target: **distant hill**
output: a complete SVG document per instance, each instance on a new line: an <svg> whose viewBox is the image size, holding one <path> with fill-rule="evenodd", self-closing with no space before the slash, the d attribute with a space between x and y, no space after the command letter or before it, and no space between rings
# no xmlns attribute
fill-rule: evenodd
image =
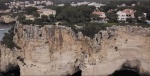
<svg viewBox="0 0 150 76"><path fill-rule="evenodd" d="M56 3L66 3L70 2L68 3L73 2L79 2L83 1L94 2L104 2L117 1L149 1L150 3L150 0L46 0L48 1L52 1ZM6 2L15 1L13 0L0 0L0 2ZM36 0L15 0L16 1L38 1ZM38 0L40 1L41 1L43 0Z"/></svg>
<svg viewBox="0 0 150 76"><path fill-rule="evenodd" d="M59 2L64 2L62 3L67 2L76 2L83 1L96 2L103 2L116 1L150 1L150 0L52 0L50 1Z"/></svg>

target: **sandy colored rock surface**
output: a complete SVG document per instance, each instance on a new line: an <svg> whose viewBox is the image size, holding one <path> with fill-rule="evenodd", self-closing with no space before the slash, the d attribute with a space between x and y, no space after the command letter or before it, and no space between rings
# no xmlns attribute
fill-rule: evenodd
<svg viewBox="0 0 150 76"><path fill-rule="evenodd" d="M15 62L20 68L21 75L60 75L71 75L80 70L82 70L82 75L91 75L89 76L96 75L107 75L111 74L115 71L125 67L133 69L138 70L140 74L149 73L150 73L150 28L133 27L127 26L113 26L108 28L104 31L100 31L99 33L94 36L96 37L92 39L90 38L85 36L80 32L76 34L69 27L45 25L44 27L24 25L17 25L16 28L14 40L15 43L22 48L20 51L17 51L17 57L18 56L24 60L19 62L18 58L16 61L12 59L13 60L7 63L10 63ZM1 60L1 64L3 64L5 60ZM2 68L6 68L4 67L0 67L3 72ZM1 58L3 58L3 54L2 53ZM12 52L12 54L16 53L16 52ZM7 54L10 56L12 55Z"/></svg>

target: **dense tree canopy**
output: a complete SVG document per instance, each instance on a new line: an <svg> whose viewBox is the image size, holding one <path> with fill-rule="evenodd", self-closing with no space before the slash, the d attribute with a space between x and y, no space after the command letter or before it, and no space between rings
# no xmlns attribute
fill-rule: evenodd
<svg viewBox="0 0 150 76"><path fill-rule="evenodd" d="M31 14L35 17L37 18L41 15L36 11L35 11Z"/></svg>
<svg viewBox="0 0 150 76"><path fill-rule="evenodd" d="M19 49L22 49L20 47L16 45L13 41L14 32L14 28L13 27L7 32L9 33L5 33L3 38L2 39L1 43L0 41L1 44L6 46L8 48L13 49L15 47Z"/></svg>
<svg viewBox="0 0 150 76"><path fill-rule="evenodd" d="M112 12L108 12L107 14L106 12L106 15L109 20L109 22L113 22L111 23L116 22L117 22L117 19L118 15L116 13Z"/></svg>
<svg viewBox="0 0 150 76"><path fill-rule="evenodd" d="M110 3L105 6L100 7L102 8L102 11L106 12L112 9L116 9L117 7L117 5L115 4Z"/></svg>
<svg viewBox="0 0 150 76"><path fill-rule="evenodd" d="M17 19L19 21L23 21L26 17L23 15L19 15Z"/></svg>
<svg viewBox="0 0 150 76"><path fill-rule="evenodd" d="M112 25L106 24L100 23L102 24L96 23L87 23L87 25L86 23L84 27L83 25L83 28L78 31L80 31L84 34L83 35L93 38L94 38L95 34L96 34L101 30L105 30L107 26L108 27Z"/></svg>
<svg viewBox="0 0 150 76"><path fill-rule="evenodd" d="M60 7L62 8L60 11L59 7L57 11L58 14L56 16L57 20L62 21L60 20L65 20L70 23L77 23L89 21L91 20L90 16L91 18L92 12L93 12L95 8L94 7L86 6L79 6L77 7L69 6L67 7L62 7L64 8Z"/></svg>
<svg viewBox="0 0 150 76"><path fill-rule="evenodd" d="M35 7L26 7L24 10L26 14L31 15L36 12L37 12L38 9Z"/></svg>
<svg viewBox="0 0 150 76"><path fill-rule="evenodd" d="M7 6L3 3L0 2L0 10L4 10L8 9L8 6Z"/></svg>
<svg viewBox="0 0 150 76"><path fill-rule="evenodd" d="M150 20L150 13L147 13L147 19Z"/></svg>
<svg viewBox="0 0 150 76"><path fill-rule="evenodd" d="M147 13L147 19L150 19L150 7L149 9L150 5L150 2L140 2L140 5L136 5L134 8L136 11L136 15L135 13L136 17L138 15L144 14L142 13Z"/></svg>
<svg viewBox="0 0 150 76"><path fill-rule="evenodd" d="M44 15L42 15L41 18L42 22L46 22L48 20L48 16Z"/></svg>

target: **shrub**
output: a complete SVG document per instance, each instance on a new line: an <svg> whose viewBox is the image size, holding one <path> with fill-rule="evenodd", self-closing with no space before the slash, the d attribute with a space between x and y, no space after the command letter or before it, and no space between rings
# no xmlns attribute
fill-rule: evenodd
<svg viewBox="0 0 150 76"><path fill-rule="evenodd" d="M87 24L83 27L84 28L79 30L83 33L83 35L87 36L91 38L94 38L95 34L96 34L101 30L105 30L107 26L108 27L111 25L107 24L103 24L93 23L89 23Z"/></svg>
<svg viewBox="0 0 150 76"><path fill-rule="evenodd" d="M4 37L2 39L1 44L6 46L8 48L13 49L15 47L19 49L22 49L20 47L16 45L13 41L14 31L13 33L14 29L15 28L11 28L8 32L9 33L5 33Z"/></svg>

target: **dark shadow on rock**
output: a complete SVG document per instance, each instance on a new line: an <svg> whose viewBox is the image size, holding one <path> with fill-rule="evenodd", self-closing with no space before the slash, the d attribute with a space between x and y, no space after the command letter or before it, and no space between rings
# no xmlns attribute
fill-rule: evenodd
<svg viewBox="0 0 150 76"><path fill-rule="evenodd" d="M10 68L10 70L9 71L4 73L0 73L0 76L20 76L20 68L21 67L18 66Z"/></svg>
<svg viewBox="0 0 150 76"><path fill-rule="evenodd" d="M82 72L80 69L79 71L75 73L72 75L70 76L81 76Z"/></svg>
<svg viewBox="0 0 150 76"><path fill-rule="evenodd" d="M69 76L82 76L82 71L80 69L72 75L66 75Z"/></svg>
<svg viewBox="0 0 150 76"><path fill-rule="evenodd" d="M115 71L113 74L109 75L110 76L142 76L140 74L140 70L141 62L138 60L131 60L133 61L127 60L124 64L123 62L121 69ZM134 65L133 66L133 64L134 64Z"/></svg>
<svg viewBox="0 0 150 76"><path fill-rule="evenodd" d="M126 70L118 70L116 71L111 75L108 76L142 76L137 72L132 70L128 70L124 69Z"/></svg>

